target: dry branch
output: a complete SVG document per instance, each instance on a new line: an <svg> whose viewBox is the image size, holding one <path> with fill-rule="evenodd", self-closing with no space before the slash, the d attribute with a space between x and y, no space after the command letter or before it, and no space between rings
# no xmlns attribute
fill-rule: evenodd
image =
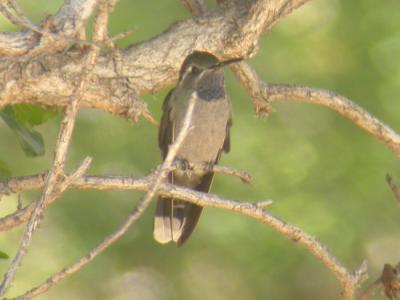
<svg viewBox="0 0 400 300"><path fill-rule="evenodd" d="M194 164L186 161L184 162L178 160L173 163L173 168L178 169L188 169L189 171L202 170L208 171L210 172L221 173L225 175L237 177L242 180L242 182L249 184L252 182L252 178L250 174L242 170L235 169L230 167L220 165L216 165L207 163L198 164ZM0 189L0 193L1 195L1 191Z"/></svg>
<svg viewBox="0 0 400 300"><path fill-rule="evenodd" d="M243 85L251 96L253 102L254 108L258 116L263 116L268 115L272 110L270 103L263 97L262 92L263 86L265 86L259 78L257 74L248 64L244 62L240 62L231 66L230 67L233 72L237 78Z"/></svg>
<svg viewBox="0 0 400 300"><path fill-rule="evenodd" d="M382 284L381 282L381 278L379 278L369 285L359 298L359 300L366 300L373 296L378 288L380 288Z"/></svg>
<svg viewBox="0 0 400 300"><path fill-rule="evenodd" d="M194 50L205 50L217 55L222 59L247 56L257 48L258 39L266 26L271 29L283 7L287 7L288 1L278 0L260 0L249 3L242 2L236 6L228 3L222 8L205 13L196 18L174 24L167 30L158 36L148 41L125 48L121 50L121 70L117 73L113 65L113 58L107 54L101 55L97 65L93 72L90 84L83 94L82 106L96 108L133 119L142 114L146 107L144 103L140 102L137 95L151 92L154 93L177 79L179 68L184 58ZM24 103L33 103L52 106L65 106L75 83L77 76L82 71L82 52L78 49L72 49L64 54L52 54L40 56L24 62L6 57L0 60L0 75L2 79L0 87L0 107L11 104ZM56 25L65 19L64 8L54 17ZM82 8L78 5L80 1L76 0L70 3L78 12ZM305 1L289 1L295 7L302 5ZM16 40L21 33L17 33L13 36ZM23 40L19 40L20 44L25 45ZM12 43L5 43L4 47ZM27 52L30 47L25 47ZM0 50L2 45L0 41Z"/></svg>
<svg viewBox="0 0 400 300"><path fill-rule="evenodd" d="M400 291L400 262L395 267L389 264L385 264L382 271L381 276L376 280L370 284L360 296L358 299L361 300L366 300L370 298L374 294L376 290L382 287L388 299L393 300L398 299L397 295Z"/></svg>
<svg viewBox="0 0 400 300"><path fill-rule="evenodd" d="M393 178L388 173L386 176L386 180L396 200L398 206L400 206L400 193L399 189L395 183L393 182Z"/></svg>
<svg viewBox="0 0 400 300"><path fill-rule="evenodd" d="M75 38L81 29L85 27L88 19L92 14L97 4L98 0L73 0L66 1L57 14L53 17L47 19L41 24L43 28L40 28L33 24L16 19L17 24L27 27L32 31L24 31L13 33L0 32L0 57L16 57L24 55L34 56L35 55L52 53L63 50L72 43L71 38Z"/></svg>
<svg viewBox="0 0 400 300"><path fill-rule="evenodd" d="M45 182L46 174L41 174L39 175L11 178L4 180L0 180L0 197L2 196L34 189L39 189L43 187ZM6 231L26 222L30 217L34 207L34 202L22 208L18 209L17 211L0 219L0 231ZM212 165L212 171L214 172L237 177L241 179L245 183L251 183L252 180L251 175L244 171L220 165ZM137 179L137 189L143 191L144 191L141 184L146 181L149 177L142 179ZM71 187L83 189L89 189L92 187L82 185L82 182L76 186L74 182L71 183ZM108 182L108 179L112 180L116 177L109 177L105 176L103 177L99 177L101 181ZM47 203L48 205L54 202L58 198L52 197L49 198ZM193 168L209 168L209 166L203 166L193 165ZM175 167L179 167L180 165L176 163ZM94 177L86 177L89 178L96 178Z"/></svg>
<svg viewBox="0 0 400 300"><path fill-rule="evenodd" d="M269 226L282 235L307 248L310 252L324 263L335 275L342 284L343 288L343 299L351 299L357 284L363 272L358 272L356 276L352 275L334 256L330 254L326 247L322 245L313 237L304 232L303 230L284 221L263 210L261 205L254 203L239 202L225 199L215 195L202 193L185 188L164 183L160 185L159 194L168 197L172 197L193 203L201 206L219 208L238 212L243 215L251 217ZM92 176L84 176L71 185L71 188L84 189L113 190L129 190L148 191L153 181L153 177L151 176L139 179L121 176L108 177ZM35 189L40 188L43 184L42 176L39 175L34 177L27 177L0 182L0 186L8 190L12 190L16 192L30 188Z"/></svg>
<svg viewBox="0 0 400 300"><path fill-rule="evenodd" d="M207 7L206 3L202 0L181 0L182 3L189 12L194 16L198 16L207 11Z"/></svg>
<svg viewBox="0 0 400 300"><path fill-rule="evenodd" d="M266 102L270 103L274 101L290 100L321 105L330 108L349 120L354 124L367 132L391 150L396 156L400 158L400 135L398 134L391 128L373 116L361 107L347 98L331 91L303 86L271 84L263 84L262 94Z"/></svg>

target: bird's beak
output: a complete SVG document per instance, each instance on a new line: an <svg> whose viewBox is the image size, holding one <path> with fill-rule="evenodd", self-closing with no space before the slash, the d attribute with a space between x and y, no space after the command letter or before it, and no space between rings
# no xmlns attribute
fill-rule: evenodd
<svg viewBox="0 0 400 300"><path fill-rule="evenodd" d="M218 69L230 64L242 61L244 59L242 58L236 58L232 59L216 63L216 64L208 68L211 69Z"/></svg>

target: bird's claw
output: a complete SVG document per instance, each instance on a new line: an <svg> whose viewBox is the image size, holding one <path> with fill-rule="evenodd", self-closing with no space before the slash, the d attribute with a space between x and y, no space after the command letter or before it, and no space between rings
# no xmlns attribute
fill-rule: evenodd
<svg viewBox="0 0 400 300"><path fill-rule="evenodd" d="M212 172L214 167L214 163L210 162L205 162L204 161L203 166L204 171L208 173L208 172Z"/></svg>
<svg viewBox="0 0 400 300"><path fill-rule="evenodd" d="M175 161L175 165L176 169L185 173L190 172L191 172L193 168L192 169L191 165L188 160L184 159L176 159Z"/></svg>

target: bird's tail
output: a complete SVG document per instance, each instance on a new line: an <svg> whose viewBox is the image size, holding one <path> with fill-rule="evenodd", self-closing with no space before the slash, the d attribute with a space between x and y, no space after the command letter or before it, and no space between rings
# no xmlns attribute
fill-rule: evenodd
<svg viewBox="0 0 400 300"><path fill-rule="evenodd" d="M202 207L197 205L169 198L160 197L158 200L154 221L154 238L161 243L167 243L171 241L176 242L178 246L182 245L189 237L193 231L201 215Z"/></svg>
<svg viewBox="0 0 400 300"><path fill-rule="evenodd" d="M202 211L202 207L191 203L178 200L171 198L159 197L157 204L154 220L154 231L153 233L155 240L163 244L172 241L176 242L179 247L189 238L197 224ZM212 183L213 173L209 172L203 176L200 184L194 189L199 191L208 192Z"/></svg>

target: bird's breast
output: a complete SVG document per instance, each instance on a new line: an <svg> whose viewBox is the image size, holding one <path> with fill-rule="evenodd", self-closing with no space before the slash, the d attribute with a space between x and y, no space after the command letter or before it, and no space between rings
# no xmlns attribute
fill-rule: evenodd
<svg viewBox="0 0 400 300"><path fill-rule="evenodd" d="M191 129L181 146L177 154L178 158L186 160L193 163L211 162L215 162L224 143L227 132L227 124L230 117L230 104L226 96L215 101L206 101L199 99L196 100L194 107L191 123ZM186 112L186 109L178 109L176 113L175 132L175 138L181 129Z"/></svg>

